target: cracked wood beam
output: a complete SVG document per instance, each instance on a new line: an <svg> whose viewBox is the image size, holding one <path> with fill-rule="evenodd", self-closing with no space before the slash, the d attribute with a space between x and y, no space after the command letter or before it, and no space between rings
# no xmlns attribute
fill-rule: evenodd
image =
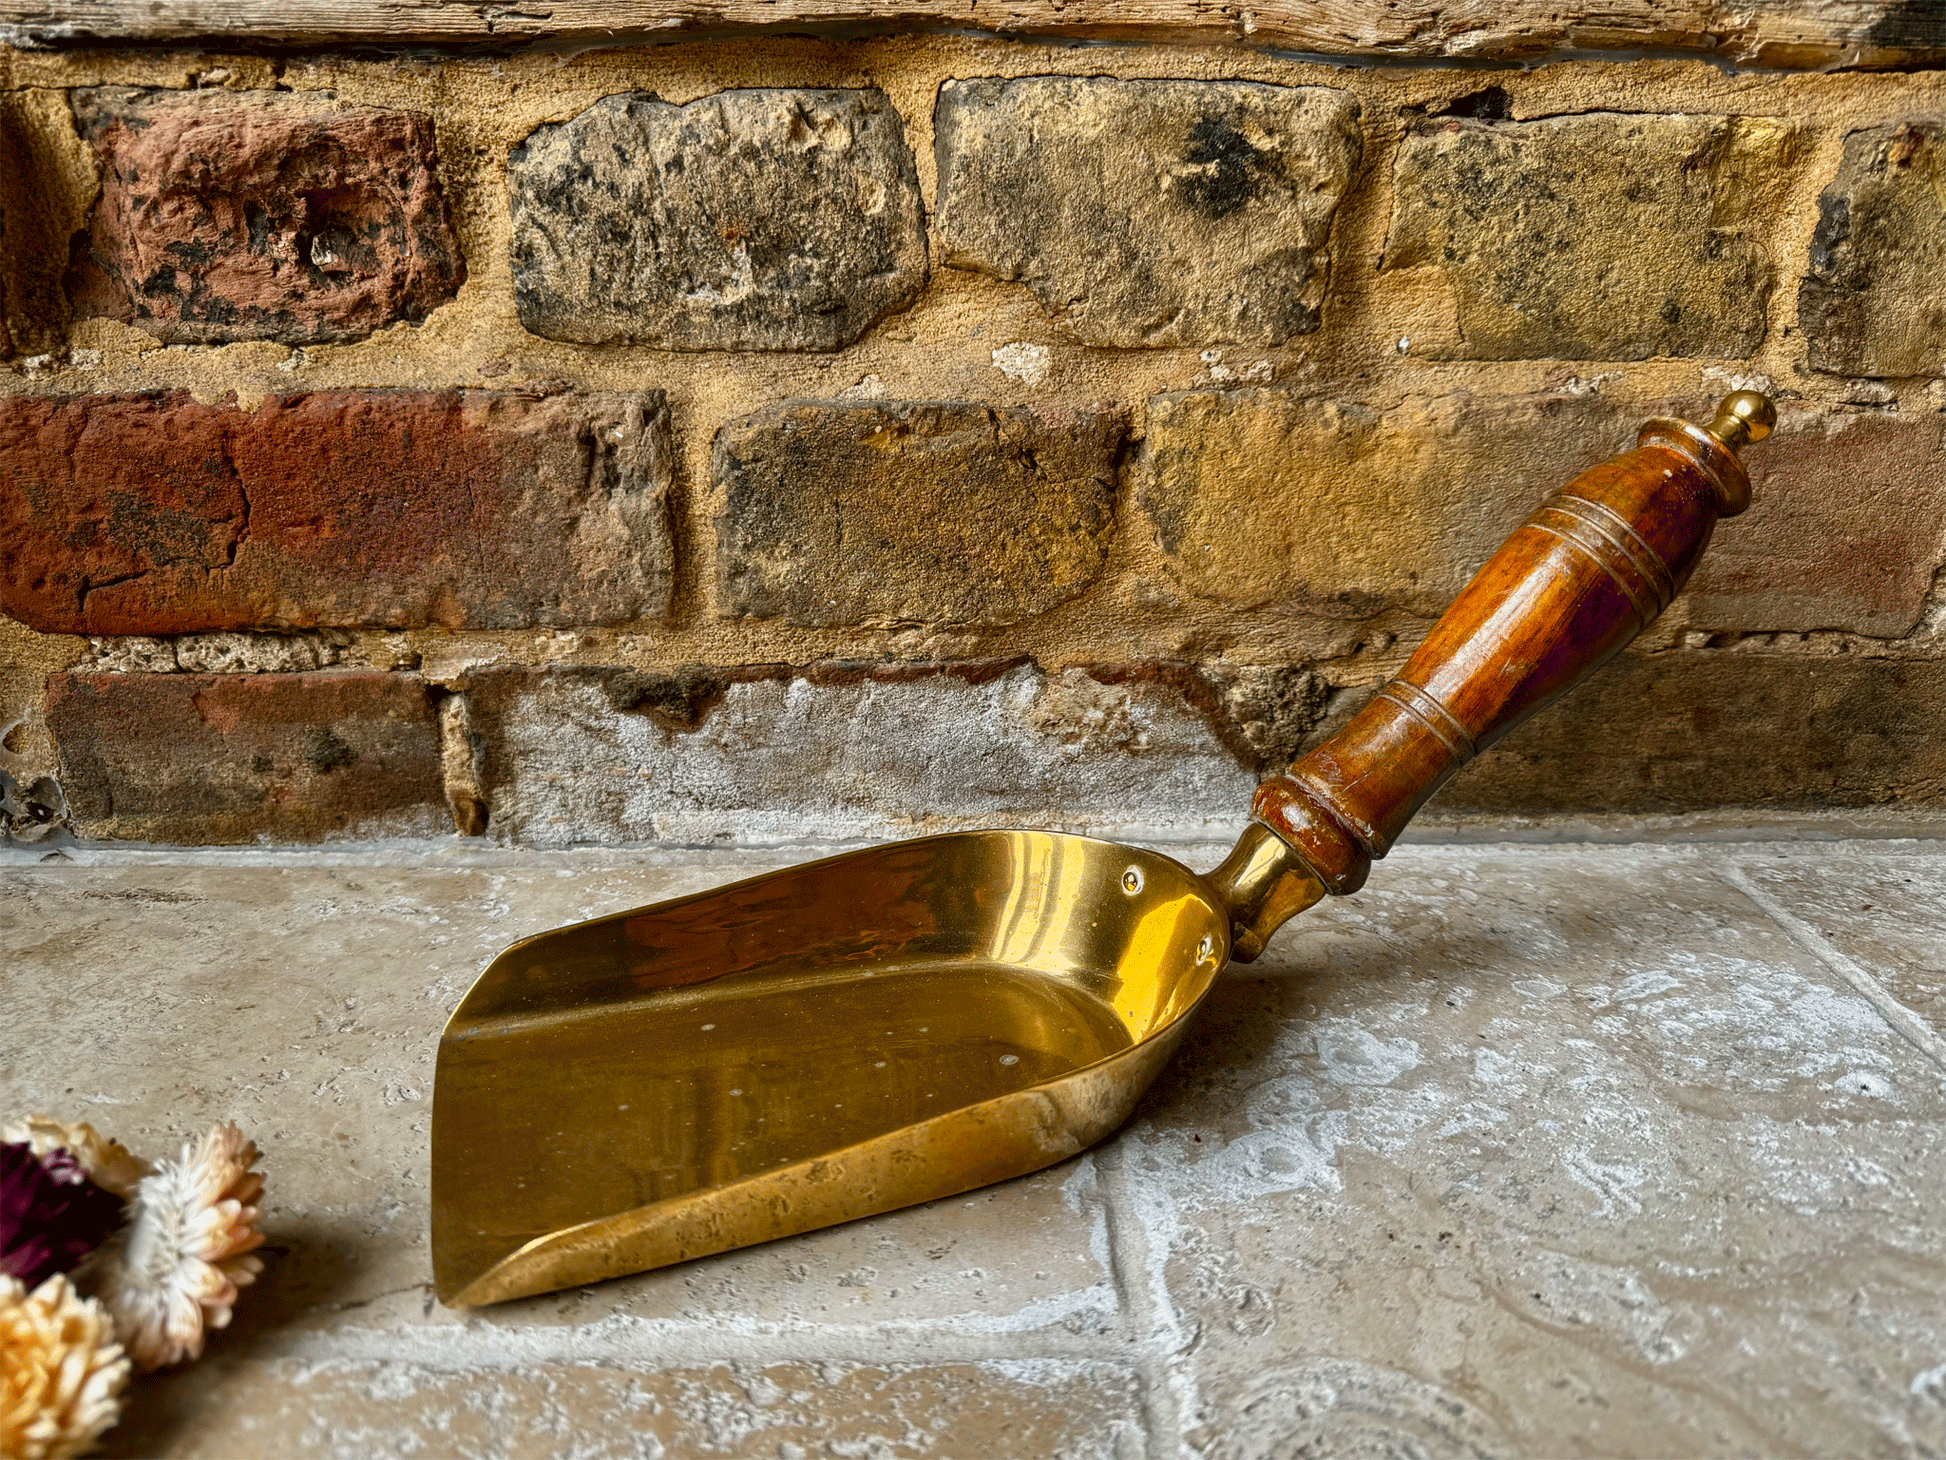
<svg viewBox="0 0 1946 1460"><path fill-rule="evenodd" d="M0 0L0 40L31 47L103 42L154 44L207 40L282 45L383 42L505 46L543 40L668 40L760 31L880 32L951 28L1011 34L1251 45L1312 53L1391 59L1532 60L1569 54L1642 52L1712 56L1737 64L1792 69L1926 65L1946 60L1946 21L1936 0L1619 0L1554 8L1497 6L1480 0L1292 0L1255 7L1196 0L716 0L537 0L489 5L469 0Z"/></svg>

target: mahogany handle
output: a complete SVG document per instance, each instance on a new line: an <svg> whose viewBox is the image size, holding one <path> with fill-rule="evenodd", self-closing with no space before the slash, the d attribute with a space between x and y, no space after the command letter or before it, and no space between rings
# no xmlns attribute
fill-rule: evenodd
<svg viewBox="0 0 1946 1460"><path fill-rule="evenodd" d="M1719 517L1738 514L1749 505L1750 483L1736 452L1767 435L1776 420L1772 402L1754 391L1727 396L1708 429L1672 419L1650 420L1641 430L1636 448L1593 467L1552 496L1505 542L1449 608L1405 667L1339 732L1258 788L1252 815L1280 835L1333 894L1354 892L1422 804L1465 763L1625 646L1669 604L1686 582Z"/></svg>

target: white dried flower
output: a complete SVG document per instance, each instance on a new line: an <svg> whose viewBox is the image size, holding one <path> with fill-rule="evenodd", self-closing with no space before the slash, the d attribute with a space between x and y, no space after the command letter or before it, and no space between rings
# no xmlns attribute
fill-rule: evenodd
<svg viewBox="0 0 1946 1460"><path fill-rule="evenodd" d="M0 1455L10 1460L59 1460L84 1454L119 1417L130 1366L101 1304L78 1295L63 1274L46 1279L30 1294L13 1278L0 1278Z"/></svg>
<svg viewBox="0 0 1946 1460"><path fill-rule="evenodd" d="M206 1330L227 1326L240 1288L253 1282L263 1265L251 1252L265 1240L255 1226L264 1180L253 1168L260 1154L232 1122L215 1128L197 1146L185 1145L178 1161L166 1161L138 1184L128 1227L96 1257L96 1284L113 1317L119 1338L137 1365L146 1370L201 1356Z"/></svg>
<svg viewBox="0 0 1946 1460"><path fill-rule="evenodd" d="M132 1154L125 1146L104 1137L87 1122L63 1123L43 1114L33 1114L0 1129L0 1142L29 1145L37 1158L44 1158L57 1149L64 1149L75 1158L90 1181L125 1200L132 1198L137 1183L153 1169L152 1164Z"/></svg>

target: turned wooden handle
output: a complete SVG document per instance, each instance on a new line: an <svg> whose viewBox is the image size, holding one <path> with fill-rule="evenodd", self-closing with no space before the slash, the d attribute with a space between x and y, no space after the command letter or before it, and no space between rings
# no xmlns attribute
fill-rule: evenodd
<svg viewBox="0 0 1946 1460"><path fill-rule="evenodd" d="M1343 729L1258 789L1252 813L1289 843L1332 893L1354 892L1420 806L1465 763L1625 646L1669 604L1687 580L1719 517L1744 511L1751 490L1737 450L1767 435L1776 417L1770 401L1753 391L1728 396L1709 428L1659 418L1642 427L1637 448L1598 465L1552 496L1508 539L1449 608L1408 663Z"/></svg>

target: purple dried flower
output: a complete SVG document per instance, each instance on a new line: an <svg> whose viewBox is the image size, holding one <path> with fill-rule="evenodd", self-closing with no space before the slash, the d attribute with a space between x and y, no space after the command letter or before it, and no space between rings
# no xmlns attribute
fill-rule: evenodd
<svg viewBox="0 0 1946 1460"><path fill-rule="evenodd" d="M50 1275L71 1270L121 1224L121 1200L84 1179L77 1184L56 1177L27 1144L0 1144L0 1273L16 1278L30 1290ZM55 1163L64 1174L72 1159L64 1150L52 1154L69 1160Z"/></svg>
<svg viewBox="0 0 1946 1460"><path fill-rule="evenodd" d="M56 1148L43 1154L39 1158L45 1170L60 1185L78 1185L88 1180L87 1173L80 1160L66 1148Z"/></svg>

